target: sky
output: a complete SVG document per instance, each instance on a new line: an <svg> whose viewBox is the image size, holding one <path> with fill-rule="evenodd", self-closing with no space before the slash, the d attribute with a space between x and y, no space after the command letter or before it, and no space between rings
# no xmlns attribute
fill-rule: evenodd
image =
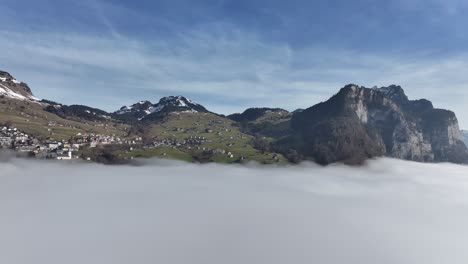
<svg viewBox="0 0 468 264"><path fill-rule="evenodd" d="M150 264L156 263L173 264L282 264L286 263L303 264L310 263L333 264L351 263L368 264L438 264L442 263L465 264L468 258L466 247L468 240L468 193L467 167L453 164L427 164L388 159L374 160L362 167L348 167L341 165L322 167L308 163L287 167L265 166L251 164L247 166L211 164L204 165L158 160L149 160L139 166L120 166L14 159L0 163L0 263L31 264L125 264L129 263Z"/></svg>
<svg viewBox="0 0 468 264"><path fill-rule="evenodd" d="M242 111L249 107L280 107L290 110L309 107L330 97L346 84L353 83L368 87L400 84L412 99L426 98L432 100L436 107L451 109L457 113L462 127L468 128L468 53L468 34L466 30L468 2L461 0L296 0L287 1L267 0L156 0L125 1L91 0L74 1L68 0L0 0L0 68L29 84L36 96L70 104L85 104L112 111L140 100L158 101L161 96L184 95L206 106L209 110L226 114Z"/></svg>

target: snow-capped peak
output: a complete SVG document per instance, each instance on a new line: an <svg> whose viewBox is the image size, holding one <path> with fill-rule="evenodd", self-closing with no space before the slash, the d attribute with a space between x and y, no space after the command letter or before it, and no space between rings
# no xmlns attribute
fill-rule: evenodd
<svg viewBox="0 0 468 264"><path fill-rule="evenodd" d="M194 112L207 112L207 111L204 107L185 97L180 95L178 96L170 96L161 98L159 102L155 105L159 111L165 110L171 112L175 112L187 111Z"/></svg>
<svg viewBox="0 0 468 264"><path fill-rule="evenodd" d="M121 107L118 111L114 112L117 114L123 114L131 112L149 111L147 110L150 108L151 108L153 104L151 102L147 101L140 101L130 106L125 106Z"/></svg>
<svg viewBox="0 0 468 264"><path fill-rule="evenodd" d="M180 95L178 96L170 96L161 98L158 103L154 104L148 101L141 101L131 106L125 106L116 112L116 114L130 114L136 117L140 120L146 116L154 113L167 112L208 112L204 107L185 97Z"/></svg>

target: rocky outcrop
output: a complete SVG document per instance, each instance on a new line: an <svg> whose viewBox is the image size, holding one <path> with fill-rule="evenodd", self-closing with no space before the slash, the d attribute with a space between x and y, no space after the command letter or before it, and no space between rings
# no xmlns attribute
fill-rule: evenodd
<svg viewBox="0 0 468 264"><path fill-rule="evenodd" d="M29 86L25 83L17 80L11 75L7 72L3 71L0 71L0 96L7 97L13 99L20 100L24 100L37 101L38 99L34 97Z"/></svg>
<svg viewBox="0 0 468 264"><path fill-rule="evenodd" d="M288 145L303 155L323 164L341 161L349 163L359 163L368 158L379 156L385 156L409 160L428 162L451 162L462 163L468 161L467 149L461 139L461 134L455 114L451 111L434 108L431 102L424 100L410 101L400 86L392 86L380 88L367 88L354 85L348 85L329 100L293 115L291 125L294 132L290 137L279 143Z"/></svg>

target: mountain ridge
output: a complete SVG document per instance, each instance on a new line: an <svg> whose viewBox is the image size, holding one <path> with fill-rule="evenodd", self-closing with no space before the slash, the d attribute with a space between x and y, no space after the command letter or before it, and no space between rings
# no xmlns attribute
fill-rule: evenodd
<svg viewBox="0 0 468 264"><path fill-rule="evenodd" d="M33 134L40 130L42 135L57 136L59 132L66 139L65 135L82 134L111 131L133 142L137 139L143 139L133 147L152 153L143 155L161 155L165 153L156 151L161 146L172 147L180 151L173 155L191 157L195 160L220 160L216 155L228 152L230 159L220 159L227 162L259 159L264 154L270 157L266 162L281 160L282 155L292 162L311 160L324 165L337 162L360 165L368 159L383 156L422 162L445 162L468 163L468 151L464 142L466 135L460 130L455 112L436 108L426 99L410 100L401 86L396 85L368 88L354 84L346 85L328 100L309 107L291 112L280 108L257 107L248 109L241 113L224 116L209 111L202 105L180 95L163 97L155 104L150 101L141 101L113 112L109 112L83 105L67 105L35 98L27 84L18 81L8 73L0 71L0 95L8 101L3 101L4 114L0 114L0 122L16 120L24 131ZM130 158L132 153L115 148L116 154ZM193 141L207 146L193 148ZM30 119L45 120L38 123ZM29 111L32 102L34 107Z"/></svg>
<svg viewBox="0 0 468 264"><path fill-rule="evenodd" d="M140 121L147 119L157 118L170 112L201 112L205 113L209 112L205 107L195 102L190 99L180 95L176 96L167 96L160 99L158 103L154 104L149 101L140 101L130 106L124 106L119 109L113 113L114 116L125 120Z"/></svg>
<svg viewBox="0 0 468 264"><path fill-rule="evenodd" d="M303 139L302 145L295 147L307 156L312 157L320 163L328 164L338 161L361 162L368 158L379 156L386 156L403 159L428 162L442 162L447 161L460 163L468 160L467 148L462 141L457 119L452 111L434 108L430 102L418 100L409 101L400 86L390 86L384 89L372 89L351 84L341 89L338 93L327 101L320 103L294 115L291 121L293 129L297 132L295 136ZM331 144L323 144L330 141L335 143Z"/></svg>

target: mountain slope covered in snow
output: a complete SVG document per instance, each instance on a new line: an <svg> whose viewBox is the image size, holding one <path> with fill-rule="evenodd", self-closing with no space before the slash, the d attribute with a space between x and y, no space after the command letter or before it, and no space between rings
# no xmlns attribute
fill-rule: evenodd
<svg viewBox="0 0 468 264"><path fill-rule="evenodd" d="M0 96L7 97L12 99L23 100L38 101L38 98L34 97L30 89L26 83L17 80L11 75L8 72L0 71Z"/></svg>
<svg viewBox="0 0 468 264"><path fill-rule="evenodd" d="M210 112L206 108L199 104L183 96L168 96L160 99L158 103L154 104L149 101L141 101L130 106L125 106L121 107L118 111L114 112L114 116L119 119L133 121L149 120L157 118L168 114L172 112L190 112L195 113L199 112L204 113Z"/></svg>

